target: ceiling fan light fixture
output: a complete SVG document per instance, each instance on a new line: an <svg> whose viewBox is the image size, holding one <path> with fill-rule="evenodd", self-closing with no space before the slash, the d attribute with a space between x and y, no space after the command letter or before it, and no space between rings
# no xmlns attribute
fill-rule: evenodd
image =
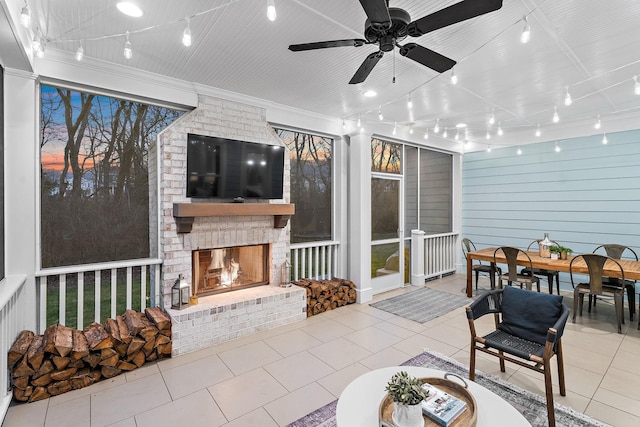
<svg viewBox="0 0 640 427"><path fill-rule="evenodd" d="M191 20L187 19L185 29L184 29L181 41L184 46L187 47L191 46L192 42L192 34L190 28L190 21Z"/></svg>
<svg viewBox="0 0 640 427"><path fill-rule="evenodd" d="M276 20L277 16L274 0L267 0L267 18L272 22Z"/></svg>
<svg viewBox="0 0 640 427"><path fill-rule="evenodd" d="M143 14L142 10L134 3L130 1L119 1L116 5L119 11L128 16L135 17L141 17Z"/></svg>
<svg viewBox="0 0 640 427"><path fill-rule="evenodd" d="M522 44L526 44L530 41L531 29L526 16L524 18L524 27L520 37L520 41Z"/></svg>

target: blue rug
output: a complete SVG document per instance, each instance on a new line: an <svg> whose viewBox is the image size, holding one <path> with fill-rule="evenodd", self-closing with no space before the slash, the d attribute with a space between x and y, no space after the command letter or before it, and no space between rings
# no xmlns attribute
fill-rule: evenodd
<svg viewBox="0 0 640 427"><path fill-rule="evenodd" d="M425 323L440 316L448 313L457 308L471 304L474 300L462 295L457 295L427 287L423 287L415 291L409 292L371 304L372 307L382 310L419 323Z"/></svg>

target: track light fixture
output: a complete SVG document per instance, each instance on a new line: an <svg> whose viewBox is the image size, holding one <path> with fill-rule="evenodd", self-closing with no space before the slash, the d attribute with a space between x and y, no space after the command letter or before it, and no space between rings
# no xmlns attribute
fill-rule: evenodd
<svg viewBox="0 0 640 427"><path fill-rule="evenodd" d="M186 20L186 24L182 37L182 44L186 47L187 47L191 46L192 42L192 34L190 28L190 21L188 17Z"/></svg>
<svg viewBox="0 0 640 427"><path fill-rule="evenodd" d="M21 24L26 28L30 28L31 24L31 15L30 10L25 0L25 5L22 7L20 16Z"/></svg>
<svg viewBox="0 0 640 427"><path fill-rule="evenodd" d="M129 40L129 31L127 31L126 34L126 41L125 41L123 54L126 59L131 59L133 55L132 49L132 45Z"/></svg>
<svg viewBox="0 0 640 427"><path fill-rule="evenodd" d="M524 20L524 25L525 23L520 39L521 43L525 44L529 42L530 38L530 34L531 30L528 21L527 17L525 15Z"/></svg>
<svg viewBox="0 0 640 427"><path fill-rule="evenodd" d="M267 18L272 22L276 20L277 15L274 0L267 0Z"/></svg>
<svg viewBox="0 0 640 427"><path fill-rule="evenodd" d="M569 92L569 89L567 85L566 89L566 93L565 95L564 102L565 106L570 106L572 103L572 98Z"/></svg>
<svg viewBox="0 0 640 427"><path fill-rule="evenodd" d="M83 58L84 54L84 50L82 45L80 45L77 50L75 55L75 59L80 62Z"/></svg>

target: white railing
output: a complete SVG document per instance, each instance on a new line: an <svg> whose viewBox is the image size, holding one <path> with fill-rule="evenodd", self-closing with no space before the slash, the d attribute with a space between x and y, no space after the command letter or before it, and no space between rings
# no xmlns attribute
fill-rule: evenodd
<svg viewBox="0 0 640 427"><path fill-rule="evenodd" d="M11 401L12 397L7 366L7 356L10 348L18 334L21 330L25 329L26 321L24 314L28 305L25 294L25 277L7 277L0 285L0 367L2 373L0 375L0 420L4 419L4 417Z"/></svg>
<svg viewBox="0 0 640 427"><path fill-rule="evenodd" d="M147 307L159 304L161 259L137 259L132 260L52 268L40 270L36 274L36 292L38 304L38 330L41 334L50 323L57 323L83 330L85 325L94 321L101 323L108 317L114 318L128 309L133 308L142 311Z"/></svg>
<svg viewBox="0 0 640 427"><path fill-rule="evenodd" d="M456 261L457 241L458 233L447 233L431 235L425 235L424 231L420 230L412 230L411 257L411 284L418 286L424 285L425 280L430 278L437 277L456 271Z"/></svg>
<svg viewBox="0 0 640 427"><path fill-rule="evenodd" d="M336 241L325 241L321 242L313 242L290 245L291 257L291 271L292 275L291 279L294 281L304 278L313 279L330 279L337 276L339 269L339 247L340 243Z"/></svg>

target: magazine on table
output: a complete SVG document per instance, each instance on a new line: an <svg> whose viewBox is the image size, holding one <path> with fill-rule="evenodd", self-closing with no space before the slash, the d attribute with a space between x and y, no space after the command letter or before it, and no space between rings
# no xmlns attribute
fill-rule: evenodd
<svg viewBox="0 0 640 427"><path fill-rule="evenodd" d="M430 384L424 383L423 388L429 392L429 397L422 402L422 409L424 414L442 426L447 427L466 409L466 402Z"/></svg>

